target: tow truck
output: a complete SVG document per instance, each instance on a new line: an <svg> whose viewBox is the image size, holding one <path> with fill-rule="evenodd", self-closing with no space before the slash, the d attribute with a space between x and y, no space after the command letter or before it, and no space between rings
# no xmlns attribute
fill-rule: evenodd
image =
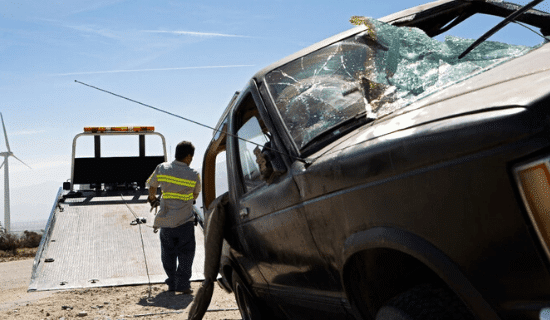
<svg viewBox="0 0 550 320"><path fill-rule="evenodd" d="M154 283L163 283L166 277L161 262L159 236L153 232L152 225L155 211L151 212L147 199L148 192L145 182L158 164L167 160L165 138L151 126L87 127L73 138L72 148L71 178L60 187L50 214L44 234L35 257L29 291L55 290ZM138 156L122 156L104 157L101 153L120 154L118 150L103 150L102 143L105 139L127 141L132 138L121 137L134 137ZM192 280L202 279L202 231L197 233L197 252L193 270ZM162 154L146 155L146 141L161 142L155 147L162 150ZM93 157L77 157L77 144L93 149ZM89 146L91 140L93 145Z"/></svg>

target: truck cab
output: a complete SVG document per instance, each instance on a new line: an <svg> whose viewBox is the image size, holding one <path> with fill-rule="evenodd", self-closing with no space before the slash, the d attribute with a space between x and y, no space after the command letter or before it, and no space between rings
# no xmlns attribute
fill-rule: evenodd
<svg viewBox="0 0 550 320"><path fill-rule="evenodd" d="M72 146L71 173L71 179L63 185L63 189L69 191L69 195L73 195L78 191L90 190L99 191L139 191L145 195L145 182L158 164L167 161L165 139L163 135L154 131L154 127L146 126L139 127L85 127L83 132L74 137ZM136 146L139 151L139 156L126 156L102 157L101 146L101 140L112 136L125 137L132 136L136 137ZM94 157L77 157L77 140L83 137L93 137L93 143ZM156 136L161 139L163 155L146 156L146 136Z"/></svg>

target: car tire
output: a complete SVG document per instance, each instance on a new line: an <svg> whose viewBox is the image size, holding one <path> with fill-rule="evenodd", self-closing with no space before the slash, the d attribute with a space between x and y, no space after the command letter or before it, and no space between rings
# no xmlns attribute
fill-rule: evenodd
<svg viewBox="0 0 550 320"><path fill-rule="evenodd" d="M424 284L412 288L391 299L387 304L380 308L376 316L375 320L428 320L445 319L468 320L473 320L474 318L462 301L449 289L435 286L430 284Z"/></svg>
<svg viewBox="0 0 550 320"><path fill-rule="evenodd" d="M233 290L235 297L236 301L243 320L250 320L267 319L269 318L265 315L257 301L252 295L246 286L237 273L233 270L232 277Z"/></svg>

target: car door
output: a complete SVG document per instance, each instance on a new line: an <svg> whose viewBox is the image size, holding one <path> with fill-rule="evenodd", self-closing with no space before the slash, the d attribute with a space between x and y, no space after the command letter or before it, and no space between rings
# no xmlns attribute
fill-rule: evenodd
<svg viewBox="0 0 550 320"><path fill-rule="evenodd" d="M304 207L300 201L300 195L290 169L280 170L274 177L269 175L269 169L262 165L266 161L261 151L283 150L279 147L280 141L276 139L276 133L267 117L261 101L249 88L249 94L245 92L235 109L231 118L230 129L233 135L228 145L234 166L239 172L234 172L239 213L239 223L249 255L253 258L268 284L271 295L287 302L308 301L318 300L322 295L326 271L310 232L304 212Z"/></svg>

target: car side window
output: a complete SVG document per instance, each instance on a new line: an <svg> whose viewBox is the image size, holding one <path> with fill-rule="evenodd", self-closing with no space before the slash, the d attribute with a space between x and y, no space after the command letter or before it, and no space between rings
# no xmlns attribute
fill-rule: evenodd
<svg viewBox="0 0 550 320"><path fill-rule="evenodd" d="M215 177L215 184L216 198L229 190L228 183L227 167L226 156L226 151L221 151L216 157L216 163L215 168L216 166Z"/></svg>
<svg viewBox="0 0 550 320"><path fill-rule="evenodd" d="M237 132L238 137L243 138L238 141L239 149L240 163L245 186L247 192L262 184L265 179L266 161L262 154L262 152L265 147L269 147L269 137L266 129L262 129L256 114L246 121ZM248 141L241 140L243 139Z"/></svg>

